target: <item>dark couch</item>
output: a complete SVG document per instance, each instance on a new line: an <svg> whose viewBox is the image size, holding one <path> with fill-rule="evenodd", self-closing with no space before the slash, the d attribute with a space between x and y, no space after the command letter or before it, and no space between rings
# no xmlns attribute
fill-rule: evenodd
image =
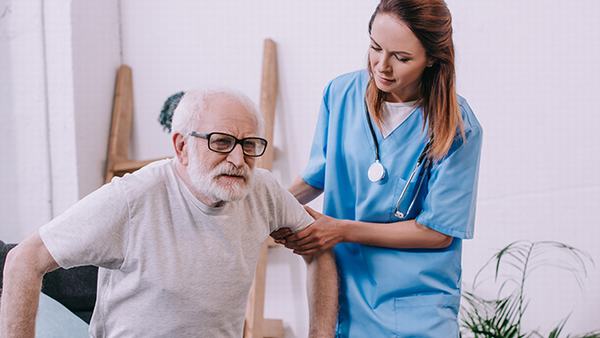
<svg viewBox="0 0 600 338"><path fill-rule="evenodd" d="M66 270L61 268L46 274L43 280L42 292L61 303L68 309L89 324L96 298L97 275L98 269L92 266L84 266ZM0 240L0 284L2 286L4 265L7 253L17 244L6 244Z"/></svg>

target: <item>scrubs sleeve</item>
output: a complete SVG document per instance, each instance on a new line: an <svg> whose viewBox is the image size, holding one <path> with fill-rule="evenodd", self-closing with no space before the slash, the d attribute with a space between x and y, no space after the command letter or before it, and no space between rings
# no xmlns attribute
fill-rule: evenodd
<svg viewBox="0 0 600 338"><path fill-rule="evenodd" d="M424 199L421 212L416 218L417 223L424 225L432 229L447 235L463 239L473 238L475 216L479 165L482 140L482 131L478 123L465 132L465 140L458 134L448 154L441 160L433 165L431 169L427 195Z"/></svg>
<svg viewBox="0 0 600 338"><path fill-rule="evenodd" d="M302 177L305 182L316 189L323 190L324 188L327 148L327 139L329 126L330 112L328 104L328 99L331 82L324 91L317 123L312 145L308 164L304 171Z"/></svg>

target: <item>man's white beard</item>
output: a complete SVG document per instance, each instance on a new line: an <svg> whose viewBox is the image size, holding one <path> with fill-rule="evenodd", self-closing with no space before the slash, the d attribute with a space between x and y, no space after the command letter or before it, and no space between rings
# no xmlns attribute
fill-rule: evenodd
<svg viewBox="0 0 600 338"><path fill-rule="evenodd" d="M211 170L207 168L194 151L189 153L188 173L194 189L198 192L213 200L228 202L240 200L244 198L250 190L253 173L251 169L245 164L239 168L226 161L222 162L216 167ZM244 176L244 182L225 184L218 182L217 176L225 174L230 175Z"/></svg>

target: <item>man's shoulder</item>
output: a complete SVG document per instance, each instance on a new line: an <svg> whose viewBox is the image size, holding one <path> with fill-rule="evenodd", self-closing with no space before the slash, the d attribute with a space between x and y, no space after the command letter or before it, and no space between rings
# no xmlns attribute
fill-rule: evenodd
<svg viewBox="0 0 600 338"><path fill-rule="evenodd" d="M273 206L277 204L277 201L281 200L283 194L285 190L278 181L272 172L268 170L260 168L255 168L254 173L253 180L250 192L248 196L251 199L255 201L260 201L259 204L265 203L268 205Z"/></svg>
<svg viewBox="0 0 600 338"><path fill-rule="evenodd" d="M171 159L163 159L151 163L132 173L125 174L123 177L114 177L110 184L115 184L121 186L125 193L131 197L137 197L144 196L150 193L159 192L167 187L169 180L169 176L172 172Z"/></svg>
<svg viewBox="0 0 600 338"><path fill-rule="evenodd" d="M278 182L272 172L268 170L261 168L254 168L253 186L254 190L271 190L275 188L279 188L280 186Z"/></svg>

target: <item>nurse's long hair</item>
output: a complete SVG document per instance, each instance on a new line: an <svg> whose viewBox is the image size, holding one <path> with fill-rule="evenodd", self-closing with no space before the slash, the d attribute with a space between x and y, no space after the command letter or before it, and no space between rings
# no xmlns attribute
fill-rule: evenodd
<svg viewBox="0 0 600 338"><path fill-rule="evenodd" d="M431 138L435 134L429 155L433 159L439 159L447 153L458 130L464 136L464 127L456 96L455 81L454 49L452 35L451 14L443 0L382 0L377 7L369 22L369 34L371 33L372 25L376 15L384 13L394 15L409 27L424 47L426 53L434 62L431 67L426 67L421 78L418 103L423 107L424 120L428 123L428 134ZM369 61L368 66L370 77L367 89L366 98L369 111L380 125L382 121L382 105L385 99L385 93L378 89L374 81Z"/></svg>

